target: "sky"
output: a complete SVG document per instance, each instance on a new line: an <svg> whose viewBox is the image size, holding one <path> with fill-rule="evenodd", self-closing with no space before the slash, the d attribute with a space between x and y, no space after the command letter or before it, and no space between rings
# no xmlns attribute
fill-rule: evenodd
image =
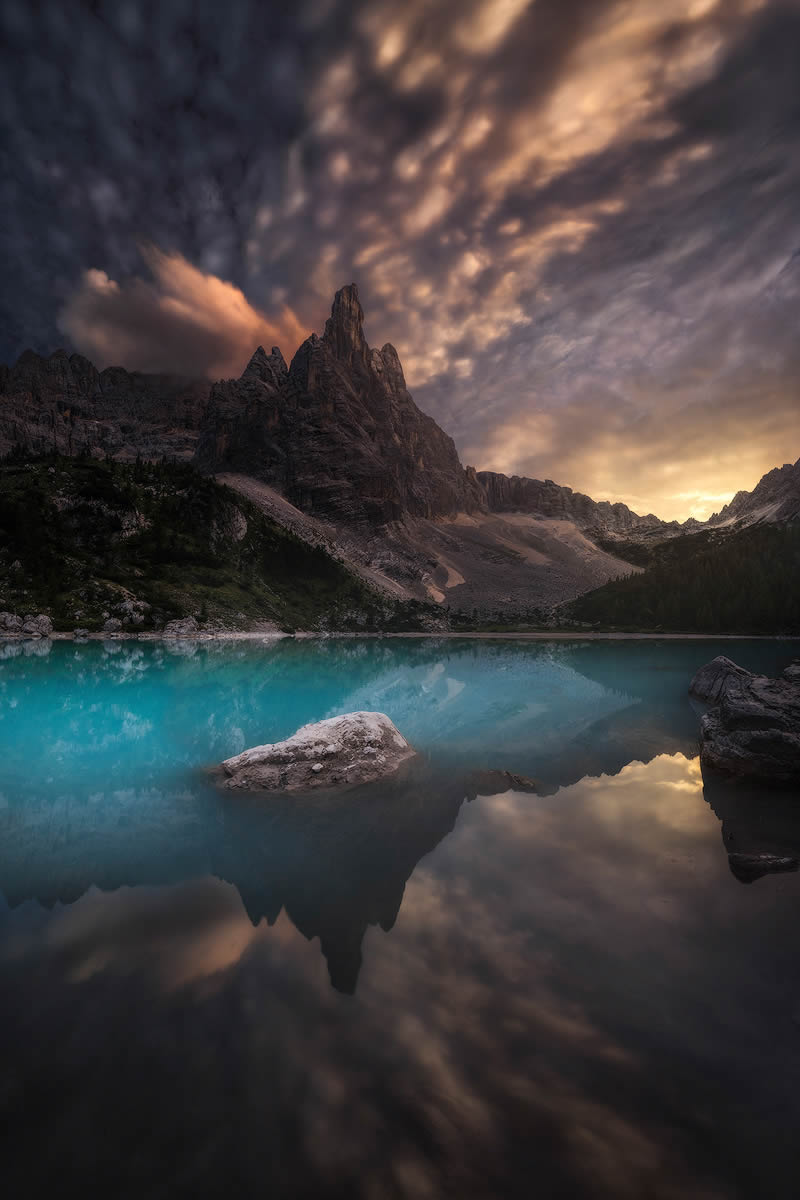
<svg viewBox="0 0 800 1200"><path fill-rule="evenodd" d="M290 5L259 0L0 1L0 257L0 359L11 363L23 349L76 349L98 364L217 377L239 375L257 344L279 344L288 359L311 329L321 331L336 287L357 282L371 345L396 345L414 398L454 437L463 460L477 467L544 478L669 519L708 515L771 468L800 456L798 310L800 306L800 88L800 0L300 0Z"/></svg>

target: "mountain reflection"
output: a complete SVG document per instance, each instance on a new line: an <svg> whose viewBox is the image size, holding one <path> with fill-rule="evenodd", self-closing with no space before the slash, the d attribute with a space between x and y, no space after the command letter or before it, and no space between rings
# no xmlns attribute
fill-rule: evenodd
<svg viewBox="0 0 800 1200"><path fill-rule="evenodd" d="M532 1177L543 1196L734 1200L744 1194L791 1195L795 1157L787 1130L797 1120L798 1070L786 1042L800 985L793 952L794 894L735 886L720 851L719 823L703 798L698 761L676 754L628 764L615 777L589 777L546 797L511 789L458 807L463 790L397 790L354 816L329 805L260 807L256 797L185 798L184 823L150 833L151 877L158 845L165 876L171 839L189 843L200 878L87 893L49 911L31 903L0 914L0 1049L4 1066L5 1172L39 1192L68 1160L72 1174L114 1194L216 1194L234 1183L246 1195L270 1177L275 1195L353 1196L529 1197ZM90 854L87 823L73 825L69 842L62 814L41 812L27 867L43 880L56 862ZM157 800L142 793L108 806L94 868L114 845L144 833ZM359 989L345 1000L330 987L312 935L328 941L328 965L340 988L353 981L353 943L365 922L392 921L402 897L402 913L389 938L367 927ZM45 1121L50 1153L33 1155L30 1134ZM192 821L216 830L216 839L191 842ZM335 828L346 818L345 846L337 847Z"/></svg>
<svg viewBox="0 0 800 1200"><path fill-rule="evenodd" d="M607 807L642 766L670 754L689 762L697 753L697 717L686 697L686 683L694 668L714 653L713 645L571 643L554 645L430 641L227 644L113 642L85 645L16 642L0 664L0 727L4 752L0 772L0 890L13 908L32 898L44 905L73 904L93 887L107 893L126 887L170 885L211 875L235 885L252 925L273 924L283 910L307 940L318 938L334 988L352 994L359 978L365 934L370 927L392 930L414 869L452 832L465 798L525 792L561 796L571 785L598 780ZM359 708L385 710L422 753L418 765L404 780L337 797L246 796L217 791L201 768L253 744L286 736L304 722ZM710 790L705 795L722 822L725 849L799 852L798 808ZM669 796L701 795L697 766ZM532 816L540 802L530 795L521 801Z"/></svg>

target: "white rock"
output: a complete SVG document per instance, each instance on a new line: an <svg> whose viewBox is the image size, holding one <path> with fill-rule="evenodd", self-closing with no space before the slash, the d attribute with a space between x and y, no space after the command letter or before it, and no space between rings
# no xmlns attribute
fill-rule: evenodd
<svg viewBox="0 0 800 1200"><path fill-rule="evenodd" d="M372 712L355 712L304 726L286 740L249 749L223 762L222 768L226 776L224 787L242 789L296 791L368 783L389 776L416 753L386 715Z"/></svg>

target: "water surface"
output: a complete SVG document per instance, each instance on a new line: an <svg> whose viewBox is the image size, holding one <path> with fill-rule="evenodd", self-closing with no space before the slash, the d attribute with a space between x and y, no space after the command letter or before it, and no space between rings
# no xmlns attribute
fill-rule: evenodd
<svg viewBox="0 0 800 1200"><path fill-rule="evenodd" d="M482 642L425 640L167 644L133 642L0 646L0 1176L18 1195L71 1183L116 1196L272 1195L322 1197L787 1197L796 1195L800 1076L800 974L795 946L800 876L786 873L743 885L728 868L729 849L800 851L800 798L759 796L724 787L705 793L697 759L697 715L685 692L694 669L721 651L750 668L775 673L800 649L790 642ZM246 746L285 737L303 723L358 708L386 711L422 754L408 778L340 800L248 797L216 791L205 769ZM512 771L535 782L510 792L491 772Z"/></svg>

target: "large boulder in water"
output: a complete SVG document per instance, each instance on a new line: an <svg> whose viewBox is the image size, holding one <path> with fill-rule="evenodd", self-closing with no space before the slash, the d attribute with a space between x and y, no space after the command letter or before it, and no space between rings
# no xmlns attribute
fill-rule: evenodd
<svg viewBox="0 0 800 1200"><path fill-rule="evenodd" d="M223 785L228 788L281 791L303 791L320 788L333 788L373 782L394 774L403 762L412 758L416 753L387 716L373 712L355 712L304 726L285 741L252 748L222 762L222 769L227 777Z"/></svg>
<svg viewBox="0 0 800 1200"><path fill-rule="evenodd" d="M701 718L701 765L727 775L782 786L798 786L800 782L800 681L789 671L779 680L751 674L724 658L718 658L701 669L693 679L689 690L698 697L712 700L715 705Z"/></svg>

